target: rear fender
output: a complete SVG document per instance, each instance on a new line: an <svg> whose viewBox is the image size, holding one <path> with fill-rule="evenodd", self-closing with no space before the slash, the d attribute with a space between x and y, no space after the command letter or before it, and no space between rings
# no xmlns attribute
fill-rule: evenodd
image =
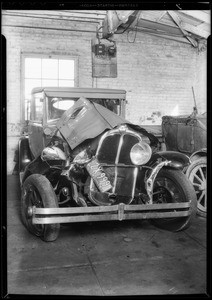
<svg viewBox="0 0 212 300"><path fill-rule="evenodd" d="M152 157L150 164L153 165L154 165L157 163L159 163L165 160L169 161L168 162L166 165L166 167L170 167L176 169L182 170L187 167L190 163L190 160L188 156L182 153L175 151L160 151L153 154Z"/></svg>
<svg viewBox="0 0 212 300"><path fill-rule="evenodd" d="M205 148L203 148L199 150L194 152L195 153L192 153L191 157L190 155L190 160L193 161L199 158L207 156L207 149Z"/></svg>

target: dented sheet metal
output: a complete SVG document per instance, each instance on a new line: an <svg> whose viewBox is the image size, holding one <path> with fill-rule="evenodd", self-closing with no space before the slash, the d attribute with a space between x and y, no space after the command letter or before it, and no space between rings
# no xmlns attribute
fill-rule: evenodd
<svg viewBox="0 0 212 300"><path fill-rule="evenodd" d="M111 129L118 125L126 122L126 120L100 105L96 103L93 103L82 96L72 107L65 112L56 125L60 132L64 137L71 148L73 149L87 139L94 138L103 132L107 129Z"/></svg>

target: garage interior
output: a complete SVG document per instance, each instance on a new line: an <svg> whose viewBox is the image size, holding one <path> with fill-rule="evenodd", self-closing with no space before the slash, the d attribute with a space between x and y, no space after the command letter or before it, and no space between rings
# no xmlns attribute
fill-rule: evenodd
<svg viewBox="0 0 212 300"><path fill-rule="evenodd" d="M6 40L7 114L7 269L5 281L7 280L7 295L58 295L103 296L164 295L205 295L209 293L207 282L207 246L206 231L207 219L197 214L194 221L187 230L175 233L159 229L146 220L128 220L121 222L92 222L63 225L58 239L54 242L46 243L29 233L21 222L20 209L20 186L17 168L17 157L18 141L25 131L27 106L32 88L39 86L62 86L126 90L126 119L151 131L158 136L162 135L161 123L163 116L191 115L195 105L200 115L207 111L207 57L208 39L210 35L210 6L205 4L205 9L199 10L192 9L158 10L29 10L2 9L2 33ZM62 61L71 72L64 71L64 76L60 78L60 72L55 68L52 74L52 66L63 65ZM102 52L105 45L109 47L111 52L106 60Z"/></svg>

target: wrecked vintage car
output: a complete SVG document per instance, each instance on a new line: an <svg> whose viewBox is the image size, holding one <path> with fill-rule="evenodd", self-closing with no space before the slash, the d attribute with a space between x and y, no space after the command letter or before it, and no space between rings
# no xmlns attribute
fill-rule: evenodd
<svg viewBox="0 0 212 300"><path fill-rule="evenodd" d="M19 142L19 164L21 188L21 211L23 223L30 232L46 241L54 241L58 236L61 224L65 223L78 222L137 219L148 219L155 225L161 228L176 231L182 230L188 227L196 213L196 195L191 183L182 171L190 162L189 157L179 152L169 151L159 151L157 138L139 126L131 123L124 118L124 112L126 100L126 92L121 90L62 88L37 88L32 90L32 99L30 103L30 117L28 123L28 132Z"/></svg>
<svg viewBox="0 0 212 300"><path fill-rule="evenodd" d="M191 163L185 170L187 176L193 185L197 196L197 213L202 216L206 218L207 210L207 130L206 125L207 121L207 117L206 113L200 114L192 113L191 115L175 116L177 117L169 116L163 116L162 121L162 134L165 140L166 148L168 150L178 151L185 154L189 156Z"/></svg>

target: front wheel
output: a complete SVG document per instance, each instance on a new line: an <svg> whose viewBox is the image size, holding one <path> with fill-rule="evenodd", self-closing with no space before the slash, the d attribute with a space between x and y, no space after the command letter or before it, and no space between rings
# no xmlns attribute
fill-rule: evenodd
<svg viewBox="0 0 212 300"><path fill-rule="evenodd" d="M160 228L172 231L178 231L186 229L189 226L196 214L197 198L193 187L191 183L184 173L178 170L168 169L162 169L158 174L156 178L154 183L153 194L153 202L158 204L163 203L171 203L190 202L190 215L185 217L168 218L160 219L153 219L152 222L155 225Z"/></svg>
<svg viewBox="0 0 212 300"><path fill-rule="evenodd" d="M58 207L57 197L49 181L45 176L38 174L33 174L28 177L23 183L21 199L21 210L22 220L26 228L33 234L39 237L45 241L52 241L56 240L59 234L60 224L33 224L32 219L28 213L28 208L34 206L41 208L54 208Z"/></svg>

